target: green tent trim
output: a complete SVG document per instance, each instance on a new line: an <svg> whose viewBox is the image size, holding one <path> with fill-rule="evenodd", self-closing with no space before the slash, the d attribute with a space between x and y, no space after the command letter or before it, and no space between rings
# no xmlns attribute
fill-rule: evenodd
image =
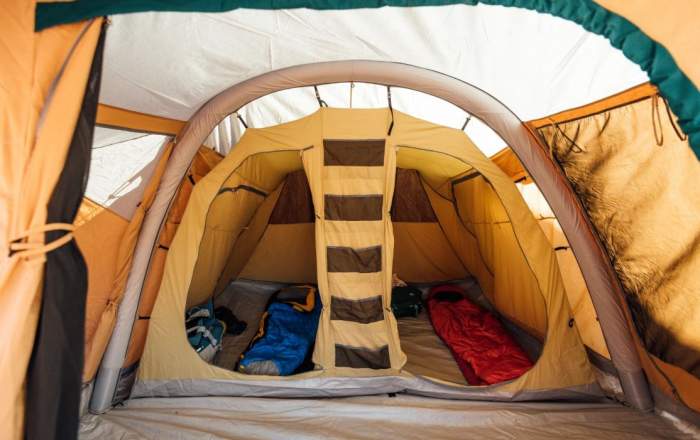
<svg viewBox="0 0 700 440"><path fill-rule="evenodd" d="M599 6L591 0L365 0L137 0L77 0L72 2L42 3L37 5L35 27L37 31L56 25L74 22L98 16L148 11L207 12L220 12L243 8L269 10L304 8L319 10L338 10L362 8L435 6L458 4L475 5L479 3L523 8L551 15L575 22L588 31L606 37L614 47L622 51L624 55L647 73L651 81L665 98L678 118L678 122L689 138L690 146L700 159L700 91L679 68L666 48L650 38L628 20Z"/></svg>

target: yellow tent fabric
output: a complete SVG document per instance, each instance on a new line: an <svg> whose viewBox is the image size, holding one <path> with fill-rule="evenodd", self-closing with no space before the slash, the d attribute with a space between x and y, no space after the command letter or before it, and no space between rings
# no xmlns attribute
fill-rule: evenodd
<svg viewBox="0 0 700 440"><path fill-rule="evenodd" d="M675 391L690 407L700 408L700 396L696 391L699 383L700 305L694 292L699 288L700 252L695 245L700 224L700 192L696 183L700 167L688 145L688 141L672 122L675 118L659 96L651 95L623 107L559 122L555 114L550 124L539 129L588 211L590 218L614 264L632 314L631 325L636 327L641 343L638 348L648 376L662 389L669 389L670 374L658 370L673 371L673 381L694 386L677 386Z"/></svg>
<svg viewBox="0 0 700 440"><path fill-rule="evenodd" d="M148 329L149 319L162 277L165 260L171 241L177 229L195 183L205 176L222 158L219 154L205 147L201 147L195 156L186 176L181 183L172 206L168 212L165 224L160 234L157 247L154 251L144 284L137 312L137 318L130 339L123 367L129 367L139 360L142 355Z"/></svg>
<svg viewBox="0 0 700 440"><path fill-rule="evenodd" d="M476 148L462 131L438 126L395 111L393 132L386 135L392 118L388 109L346 109L322 108L314 114L296 121L264 129L248 129L234 150L195 187L167 257L163 281L151 318L151 326L139 372L140 380L195 379L244 379L243 375L207 364L190 348L185 335L183 315L187 306L200 303L213 294L215 278L193 289L197 268L203 260L222 269L228 253L237 246L235 237L204 242L226 207L216 208L222 189L244 184L264 194L272 194L287 173L304 166L312 191L316 213L316 251L319 286L324 307L317 338L314 361L324 369L305 373L301 376L359 376L399 374L405 358L401 351L392 314L385 311L385 319L362 327L355 323L341 323L330 320L330 293L352 295L362 287L385 285L382 301L389 301L391 270L370 273L337 273L330 266L327 245L363 248L382 243L382 261L391 263L393 232L386 214L393 189L395 167L418 169L425 180L427 193L439 219L447 217L434 199L457 197L468 203L468 197L459 189L453 192L450 182L469 173L476 173L492 187L494 207L499 201L514 247L519 247L525 264L511 268L532 281L532 288L525 287L524 300L532 301L531 312L511 309L507 313L541 332L546 342L541 356L533 369L520 378L495 388L512 395L521 390L548 390L595 383L587 357L576 328L568 325L571 315L554 250L510 178ZM347 221L328 221L328 194L341 196L380 195L384 197L379 220L363 220L350 227ZM382 166L369 166L361 161L351 166L328 166L328 140L362 141L369 151L373 149L367 142L380 140L386 148L374 160L381 160ZM367 348L388 347L390 368L380 369L337 367L332 347L337 344ZM494 289L502 272L489 273L488 261L471 245L471 250L459 253L460 259L472 273L484 273L486 289ZM242 207L229 220L242 228L253 218L255 209L263 203L263 198L252 205L239 204L252 196L229 201ZM444 234L455 246L460 244L451 238L462 234L468 226L458 226L453 217ZM420 161L420 154L430 154L432 161ZM470 240L460 242L466 245L476 244L473 233ZM494 259L493 266L511 263ZM230 237L237 235L237 231L223 231ZM497 304L507 308L507 300Z"/></svg>
<svg viewBox="0 0 700 440"><path fill-rule="evenodd" d="M0 127L0 169L0 248L8 250L10 241L20 237L40 248L43 244L44 232L26 234L43 226L46 220L46 206L63 167L67 151L79 112L83 93L100 30L101 19L52 28L38 33L34 33L34 1L8 1L0 5L0 42L3 64L0 74L0 99L3 103ZM9 256L3 251L0 255L0 309L4 311L0 329L11 341L33 341L39 310L44 257L42 253L27 258L20 253ZM32 348L32 343L7 343L0 350L0 379L5 386L0 398L0 422L4 438L13 439L22 437L24 402L23 390L27 366Z"/></svg>
<svg viewBox="0 0 700 440"><path fill-rule="evenodd" d="M149 289L157 290L163 263L165 273L140 374L140 378L241 378L236 374L203 364L186 345L181 312L219 292L223 276L319 282L324 303L332 304L331 291L359 301L358 288L380 293L383 310L389 310L392 270L411 272L419 280L474 275L491 301L505 315L547 342L536 367L517 381L499 386L505 392L575 386L594 382L582 344L610 358L581 272L555 219L538 216L535 205L546 204L537 190L526 194L527 174L507 155L488 162L462 133L386 110L355 110L323 109L308 118L271 129L249 130L236 151L198 186L173 243L174 253L161 252ZM625 205L616 220L628 220L627 231L615 224L595 194L579 191L600 233L626 291L633 293L633 313L640 334L638 350L650 381L699 409L697 362L691 349L699 345L696 303L691 293L697 282L698 251L693 247L697 216L693 180L699 169L676 125L659 113L657 96L620 109L605 107L597 114L537 126L576 188L604 183L606 195ZM47 202L60 171L79 106L75 96L80 96L102 19L33 32L34 3L11 2L0 6L1 43L12 60L0 74L1 95L7 108L0 125L4 161L0 192L0 248L10 248L18 238L41 249ZM308 375L378 375L399 373L405 361L392 314L386 311L383 321L366 325L332 322L325 307L314 359L322 369ZM108 303L102 318L88 317L85 381L92 379L111 331L143 216L156 192L160 176L157 172L143 204L130 225L110 211L93 212L75 238L96 245L95 230L105 226L115 231L108 254L85 248L88 259L120 262L101 282L114 283L109 294L98 297ZM700 69L695 62L698 42L688 37L698 32L689 17L699 8L692 0L682 0L671 9L648 0L620 2L594 1L625 17L667 47L684 73L696 84L700 81ZM0 254L0 307L12 318L3 321L5 333L22 340L32 340L38 313L43 257ZM308 174L319 219L312 230L309 224L265 226L265 212L285 175L301 168ZM397 166L419 169L439 223L430 226L409 223L393 224L388 214ZM11 345L0 354L0 379L11 385L0 401L0 421L17 437L22 430L22 384L31 347ZM362 166L326 167L324 145L327 138L346 141L382 140L385 147L381 170ZM329 196L383 196L379 218L360 222L324 221ZM380 245L381 271L364 274L335 273L329 269L329 247L364 249ZM334 345L387 350L387 371L365 371L338 365ZM290 258L274 251L291 234L305 257L285 266L286 273L265 270ZM128 126L148 116L103 106L97 118ZM653 130L608 125L611 115L639 121L650 101ZM646 190L661 180L684 195L642 190L625 200L628 176ZM618 170L625 168L631 149L646 156L645 169L631 176ZM152 118L148 126L166 125L166 133L175 134L185 123L172 119ZM607 158L610 131L628 141ZM577 141L591 149L587 158L569 156ZM424 250L423 260L401 260L394 252L412 252ZM653 258L665 270L647 271L638 261ZM638 305L651 307L654 325L640 318ZM683 221L670 229L662 217L670 212ZM142 347L137 341L126 362L137 362ZM654 205L637 216L629 215L651 198ZM650 234L663 244L631 239ZM511 181L526 178L519 195ZM661 160L650 140L652 135L657 146L665 146ZM597 163L601 156L621 166ZM146 325L134 331L143 339ZM660 301L646 294L654 288ZM389 121L397 127L386 133ZM159 172L169 159L165 153Z"/></svg>
<svg viewBox="0 0 700 440"><path fill-rule="evenodd" d="M628 0L623 2L612 0L593 0L607 9L624 17L636 25L651 38L662 44L671 53L679 67L691 80L696 85L700 85L700 66L697 62L697 54L700 50L700 38L698 38L698 28L696 19L700 13L700 5L694 0L675 0L671 5L653 0Z"/></svg>
<svg viewBox="0 0 700 440"><path fill-rule="evenodd" d="M104 298L101 312L96 320L96 325L88 340L86 336L86 351L84 364L83 381L88 383L94 377L113 330L117 316L117 310L123 294L132 260L134 251L143 220L153 200L172 149L171 143L165 149L147 186L143 197L130 221L119 238L118 251L113 261L106 260L106 264L112 263L115 265L107 292L97 292L90 289L90 283L88 283L88 294L98 294ZM101 241L91 241L92 245L102 245ZM91 266L93 271L96 265L94 263Z"/></svg>
<svg viewBox="0 0 700 440"><path fill-rule="evenodd" d="M74 235L77 243L84 258L89 263L88 270L88 288L86 302L85 329L85 351L87 360L93 346L93 340L100 323L103 312L110 301L109 297L116 274L119 248L129 223L130 222L111 210L103 207L90 200L85 198L80 208L74 224L76 228ZM93 379L94 369L89 373L83 375L89 379Z"/></svg>
<svg viewBox="0 0 700 440"><path fill-rule="evenodd" d="M535 216L556 253L559 267L576 326L585 345L606 358L610 360L610 355L587 287L577 261L561 228L546 200L511 149L505 148L491 158L500 168L516 182L521 194Z"/></svg>

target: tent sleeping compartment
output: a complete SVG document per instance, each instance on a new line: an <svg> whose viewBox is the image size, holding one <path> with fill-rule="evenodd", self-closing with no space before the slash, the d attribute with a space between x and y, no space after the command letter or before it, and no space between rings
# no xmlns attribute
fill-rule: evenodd
<svg viewBox="0 0 700 440"><path fill-rule="evenodd" d="M315 218L309 185L304 170L297 170L290 173L257 209L249 224L228 252L227 261L214 289L215 303L233 309L236 316L251 326L243 334L224 337L224 350L216 356L214 364L230 370L235 368L248 343L258 330L265 304L269 302L272 292L287 283L316 282L316 261L313 231ZM458 255L449 241L434 211L418 171L396 168L395 189L389 212L394 236L395 255L391 272L428 292L428 285L470 277L469 290L484 299L478 284L462 262L466 255L480 256L478 248ZM422 359L426 365L437 369L435 374L428 374L424 368L422 376L441 377L441 371L450 370L458 372L452 376L452 382L466 383L448 349L433 333L428 314L424 312L414 318L426 321L426 325L420 325L405 334L401 332L401 319L398 328L402 347L407 344L428 352L433 348L439 352L437 357ZM331 319L355 321L368 324L378 319L381 310L373 307L373 298L353 302L339 300L334 297L331 301ZM276 228L296 225L296 232L277 232ZM493 285L493 273L483 268L480 273L489 275L487 286ZM467 260L466 264L487 266L480 260ZM464 228L450 235L459 237L469 231ZM536 348L530 351L533 360L540 356ZM529 334L520 328L517 334L525 339ZM234 269L237 261L246 261L244 266ZM248 255L235 252L240 245ZM508 273L507 267L502 267L499 273ZM530 337L528 346L538 339ZM453 209L453 217L458 218L457 210ZM541 331L530 330L541 337ZM411 367L405 367L405 371L412 372ZM413 364L410 355L407 364Z"/></svg>
<svg viewBox="0 0 700 440"><path fill-rule="evenodd" d="M1 438L74 438L79 430L83 438L312 436L339 405L336 437L376 438L394 423L377 428L370 418L404 420L398 430L428 437L427 427L442 423L445 436L533 436L696 435L700 417L700 186L700 99L694 4L617 6L607 0L422 2L267 2L50 1L9 1L0 16L5 66L0 73L0 95L8 97L1 126L3 170L0 180L0 308L7 340L33 342L2 345L0 379L9 386L0 399ZM459 410L496 412L489 427L449 420ZM223 426L219 416L251 402L254 415ZM284 414L295 402L309 410L296 432ZM537 430L519 429L519 410L533 416ZM284 418L277 432L255 417ZM433 407L446 414L425 421Z"/></svg>
<svg viewBox="0 0 700 440"><path fill-rule="evenodd" d="M230 379L233 395L243 383L239 374L213 367L200 359L188 345L182 316L187 308L203 303L215 294L216 284L225 286L244 272L247 279L284 282L290 259L315 269L323 306L313 356L317 369L305 375L324 383L326 377L346 377L342 390L323 390L336 395L372 392L376 380L399 376L407 358L401 350L396 320L389 308L393 272L406 281L433 282L476 276L485 294L503 315L547 340L537 365L519 380L489 391L494 395L513 396L518 392L559 391L564 398L569 387L580 394L596 383L576 330L569 324L570 316L553 248L511 179L476 148L461 130L442 127L387 109L341 109L324 107L306 118L273 127L247 130L232 152L195 185L166 259L163 280L150 319L150 328L139 370L136 395L162 395L164 382L179 381L178 389L190 393L207 392L209 379ZM284 190L290 182L306 180L298 177L302 170L308 179L315 222L296 224L316 230L297 246L315 245L313 250L296 251L294 241L275 234L274 214L282 210L305 211L304 199ZM303 388L275 391L276 383L256 385L269 394L303 396L310 392ZM572 360L570 369L560 365L558 375L544 374L564 357ZM227 385L218 381L211 393L225 392ZM444 200L437 214L429 198ZM404 379L391 387L396 391L409 387ZM314 279L289 278L285 281L306 282ZM314 271L304 268L297 277ZM421 197L423 207L414 201Z"/></svg>

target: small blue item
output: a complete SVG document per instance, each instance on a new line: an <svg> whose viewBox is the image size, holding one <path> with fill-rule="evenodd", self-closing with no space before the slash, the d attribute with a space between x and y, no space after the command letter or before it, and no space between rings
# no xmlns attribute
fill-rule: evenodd
<svg viewBox="0 0 700 440"><path fill-rule="evenodd" d="M225 327L223 323L215 318L213 304L211 300L206 303L192 308L186 312L186 325L188 340L190 344L204 361L211 362L218 351L221 350L222 338L225 331Z"/></svg>
<svg viewBox="0 0 700 440"><path fill-rule="evenodd" d="M321 308L321 300L316 291L314 308L309 312L299 311L291 304L279 302L274 302L268 307L265 325L265 334L253 344L251 348L244 354L238 368L241 372L249 374L284 376L293 374L304 362L314 345Z"/></svg>

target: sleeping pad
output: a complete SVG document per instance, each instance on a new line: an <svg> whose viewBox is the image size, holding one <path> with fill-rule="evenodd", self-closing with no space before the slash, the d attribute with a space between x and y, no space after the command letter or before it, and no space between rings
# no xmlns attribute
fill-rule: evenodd
<svg viewBox="0 0 700 440"><path fill-rule="evenodd" d="M291 286L280 290L273 297L269 306L262 319L258 333L253 340L249 348L241 357L238 370L247 374L284 376L294 374L308 359L314 345L321 308L321 301L316 289L311 286Z"/></svg>
<svg viewBox="0 0 700 440"><path fill-rule="evenodd" d="M450 349L463 375L470 385L494 384L519 377L532 367L532 363L523 350L505 330L495 315L475 304L465 297L463 290L453 285L443 285L431 289L427 302L429 315L436 333Z"/></svg>

